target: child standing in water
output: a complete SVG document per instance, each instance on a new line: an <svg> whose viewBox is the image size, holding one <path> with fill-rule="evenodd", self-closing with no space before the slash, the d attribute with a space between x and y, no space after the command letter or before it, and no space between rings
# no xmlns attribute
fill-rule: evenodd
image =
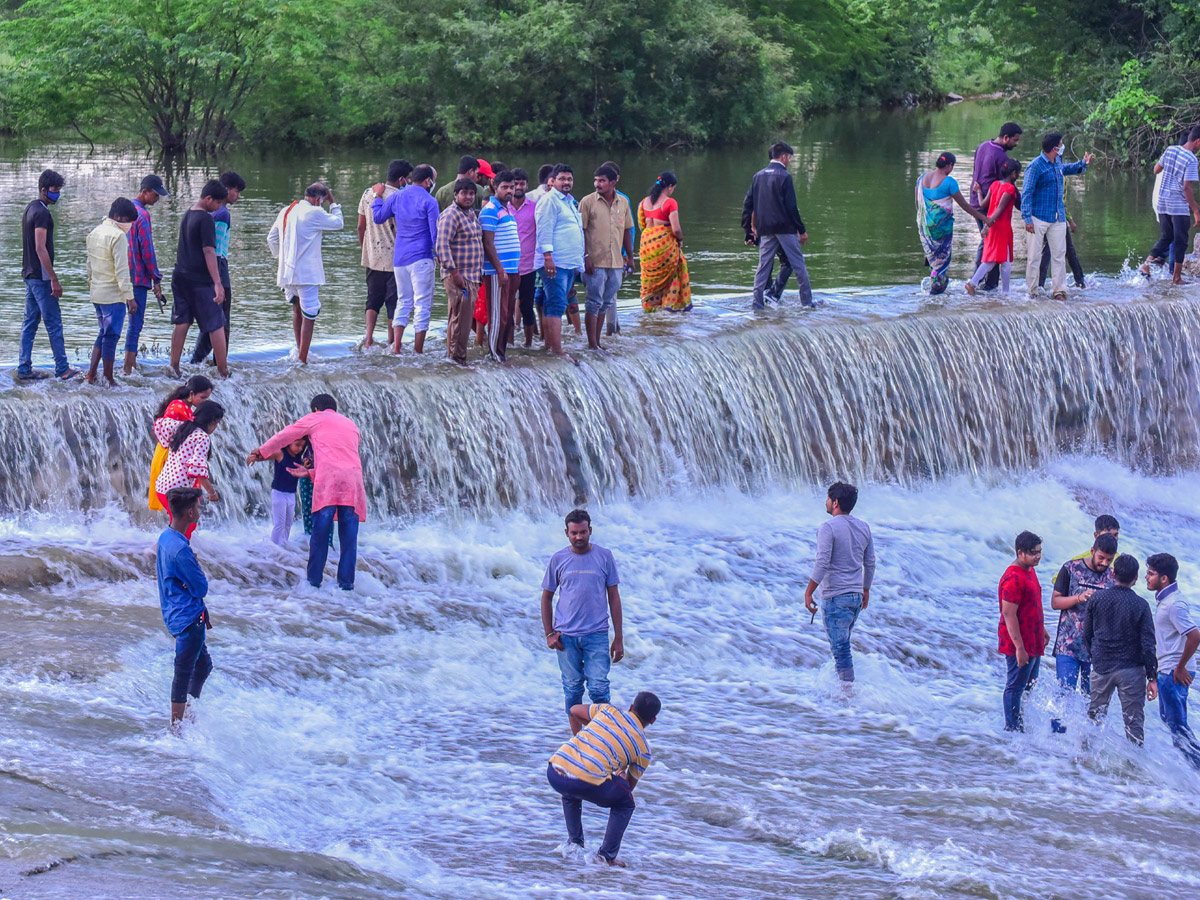
<svg viewBox="0 0 1200 900"><path fill-rule="evenodd" d="M1014 237L1012 225L1012 212L1019 207L1019 196L1015 186L1020 169L1020 163L1010 158L1001 165L998 178L990 187L988 218L994 222L984 235L984 246L981 264L966 285L966 292L973 297L979 285L991 270L1000 265L1002 292L1008 294L1010 286L1011 266L1014 255Z"/></svg>
<svg viewBox="0 0 1200 900"><path fill-rule="evenodd" d="M299 481L310 477L308 465L305 460L308 449L308 439L298 439L267 458L273 461L274 470L271 491L271 503L272 521L271 542L284 547L290 538L290 531L295 518L296 496Z"/></svg>
<svg viewBox="0 0 1200 900"><path fill-rule="evenodd" d="M172 488L165 497L171 513L171 524L159 537L156 550L156 573L164 624L177 642L171 693L171 728L177 731L185 714L189 696L199 698L203 686L213 667L206 645L206 631L212 627L205 602L208 586L207 580L192 549L187 535L197 526L201 509L201 489L192 487Z"/></svg>

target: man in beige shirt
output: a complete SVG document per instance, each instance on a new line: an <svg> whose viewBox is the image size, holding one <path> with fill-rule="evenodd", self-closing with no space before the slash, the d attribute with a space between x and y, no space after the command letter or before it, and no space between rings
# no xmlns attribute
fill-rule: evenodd
<svg viewBox="0 0 1200 900"><path fill-rule="evenodd" d="M87 255L86 272L90 297L96 311L99 329L86 379L90 384L95 382L100 362L103 359L103 377L110 384L114 384L114 367L116 348L127 312L137 312L137 307L129 267L128 233L139 216L132 200L119 197L112 205L108 215L86 238Z"/></svg>
<svg viewBox="0 0 1200 900"><path fill-rule="evenodd" d="M586 290L586 327L589 349L599 350L601 333L607 312L613 306L624 275L632 271L632 214L628 200L615 190L619 175L610 165L604 164L594 172L595 192L583 198L579 205L585 242L584 279Z"/></svg>
<svg viewBox="0 0 1200 900"><path fill-rule="evenodd" d="M393 263L396 228L394 220L390 219L381 224L375 224L371 207L376 196L373 185L365 190L358 207L358 240L362 248L361 263L366 270L367 293L365 311L366 334L362 345L364 350L374 345L373 335L380 310L386 306L388 339L389 347L393 341L393 320L395 315L398 295ZM395 159L389 165L382 197L386 198L406 186L413 167L406 159Z"/></svg>

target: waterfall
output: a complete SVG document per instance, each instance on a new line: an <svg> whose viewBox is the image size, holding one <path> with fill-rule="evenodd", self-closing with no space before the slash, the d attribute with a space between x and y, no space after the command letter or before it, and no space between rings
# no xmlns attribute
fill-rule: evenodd
<svg viewBox="0 0 1200 900"><path fill-rule="evenodd" d="M781 478L817 482L838 477L906 483L950 474L1021 470L1063 451L1099 452L1153 473L1193 467L1200 447L1196 381L1200 363L1200 306L1183 300L1128 304L1067 305L924 313L860 323L814 316L750 322L704 338L641 343L576 368L547 359L505 368L482 364L467 372L436 364L419 367L363 366L355 359L298 369L276 364L247 364L214 395L228 413L214 440L213 476L224 497L210 515L238 518L266 515L270 469L244 466L244 455L278 428L307 412L311 395L329 391L363 432L362 455L372 514L404 517L444 509L490 510L559 508L590 500L660 495L679 487L724 485L746 489ZM85 510L114 503L143 518L151 444L150 417L166 384L157 391L129 386L114 390L39 385L13 388L0 401L0 512Z"/></svg>

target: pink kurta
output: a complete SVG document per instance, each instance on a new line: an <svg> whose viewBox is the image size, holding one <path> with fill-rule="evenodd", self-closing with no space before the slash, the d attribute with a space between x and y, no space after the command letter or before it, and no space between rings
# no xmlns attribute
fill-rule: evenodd
<svg viewBox="0 0 1200 900"><path fill-rule="evenodd" d="M366 520L366 496L359 453L360 433L356 425L348 418L332 410L326 410L308 414L295 423L281 430L259 448L260 454L266 458L296 440L306 437L311 441L314 459L312 508L314 512L329 506L353 506L361 522Z"/></svg>

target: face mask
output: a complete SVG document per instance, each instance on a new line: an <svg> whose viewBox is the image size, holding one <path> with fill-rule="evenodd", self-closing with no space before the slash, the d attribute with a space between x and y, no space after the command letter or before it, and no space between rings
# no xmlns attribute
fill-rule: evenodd
<svg viewBox="0 0 1200 900"><path fill-rule="evenodd" d="M61 195L61 191L51 191L47 190L47 198L50 203L56 203L59 199Z"/></svg>
<svg viewBox="0 0 1200 900"><path fill-rule="evenodd" d="M1061 156L1065 151L1065 145L1060 145L1057 149L1057 153Z"/></svg>
<svg viewBox="0 0 1200 900"><path fill-rule="evenodd" d="M134 223L132 222L114 222L124 233L129 234Z"/></svg>

